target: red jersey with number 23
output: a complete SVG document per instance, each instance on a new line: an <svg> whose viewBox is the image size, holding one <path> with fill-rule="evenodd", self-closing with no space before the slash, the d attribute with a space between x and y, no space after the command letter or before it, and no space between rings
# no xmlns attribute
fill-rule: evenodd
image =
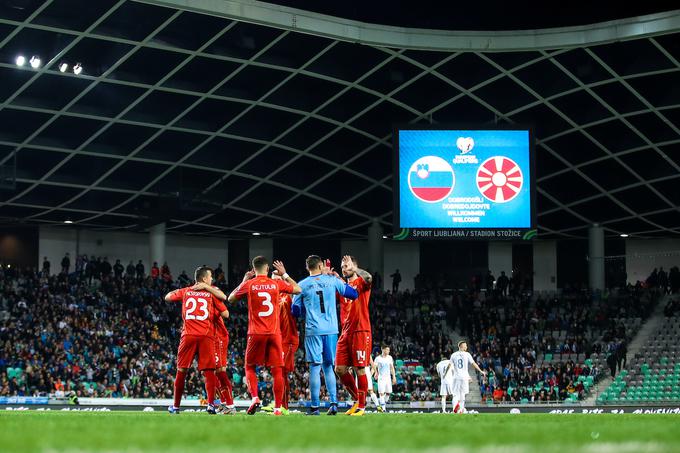
<svg viewBox="0 0 680 453"><path fill-rule="evenodd" d="M294 286L282 280L275 280L265 276L258 276L241 284L235 291L235 296L240 299L247 296L249 316L248 335L255 335L280 334L279 317L279 297L280 293L286 293L291 294Z"/></svg>
<svg viewBox="0 0 680 453"><path fill-rule="evenodd" d="M171 300L175 302L182 302L182 317L184 321L182 331L182 335L215 336L214 316L226 310L226 306L222 302L207 291L193 291L190 286L174 291L171 296Z"/></svg>

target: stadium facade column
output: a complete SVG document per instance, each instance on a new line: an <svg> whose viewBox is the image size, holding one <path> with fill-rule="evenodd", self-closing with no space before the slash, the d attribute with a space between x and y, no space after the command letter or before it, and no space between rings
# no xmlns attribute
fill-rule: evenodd
<svg viewBox="0 0 680 453"><path fill-rule="evenodd" d="M371 226L368 229L368 236L369 262L367 268L368 271L374 272L378 270L382 272L384 260L384 250L383 229L378 219L373 219Z"/></svg>
<svg viewBox="0 0 680 453"><path fill-rule="evenodd" d="M146 271L149 272L153 263L157 261L159 268L166 262L166 225L164 222L153 226L149 229L150 261Z"/></svg>
<svg viewBox="0 0 680 453"><path fill-rule="evenodd" d="M588 256L589 270L589 287L594 290L603 290L605 285L604 240L604 229L597 224L596 224L589 228L589 252Z"/></svg>
<svg viewBox="0 0 680 453"><path fill-rule="evenodd" d="M557 288L557 245L556 241L549 241L535 240L533 243L533 287L534 291L555 291Z"/></svg>
<svg viewBox="0 0 680 453"><path fill-rule="evenodd" d="M249 240L249 261L258 256L263 256L269 260L270 262L274 259L273 254L273 239L267 238L257 237L259 238L253 238Z"/></svg>
<svg viewBox="0 0 680 453"><path fill-rule="evenodd" d="M513 266L512 242L506 241L507 242L499 241L490 241L488 244L488 263L487 267L491 271L495 278L497 278L501 275L501 271L504 271L507 277L511 279Z"/></svg>

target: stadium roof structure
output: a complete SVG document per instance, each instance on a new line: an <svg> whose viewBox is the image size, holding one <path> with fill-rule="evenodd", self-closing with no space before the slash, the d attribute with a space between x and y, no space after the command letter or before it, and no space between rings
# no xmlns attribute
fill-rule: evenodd
<svg viewBox="0 0 680 453"><path fill-rule="evenodd" d="M0 0L0 179L0 218L5 223L60 224L67 220L89 228L142 229L163 219L169 232L245 237L254 232L284 237L365 237L367 226L376 218L389 230L392 222L392 128L394 123L533 124L536 140L538 234L545 237L585 237L588 226L599 222L610 235L676 236L680 231L680 9L591 25L524 31L443 31L370 24L255 1ZM17 55L41 57L41 64L17 66ZM83 68L79 75L72 71L77 63Z"/></svg>

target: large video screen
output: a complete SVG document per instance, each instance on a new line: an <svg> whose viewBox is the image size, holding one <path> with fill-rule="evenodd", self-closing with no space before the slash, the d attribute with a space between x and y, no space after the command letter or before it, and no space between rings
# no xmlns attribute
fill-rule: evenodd
<svg viewBox="0 0 680 453"><path fill-rule="evenodd" d="M485 239L531 239L535 234L533 147L532 149L530 129L482 130L428 129L420 128L398 128L395 132L395 196L394 239L474 238Z"/></svg>

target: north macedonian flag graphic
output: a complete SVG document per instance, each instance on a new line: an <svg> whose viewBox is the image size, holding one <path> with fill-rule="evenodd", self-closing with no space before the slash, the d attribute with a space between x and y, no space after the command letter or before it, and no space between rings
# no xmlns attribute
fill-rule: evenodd
<svg viewBox="0 0 680 453"><path fill-rule="evenodd" d="M455 177L454 172L450 164L445 160L437 156L424 156L413 163L409 171L408 179L409 187L415 197L425 202L432 203L441 201L451 193L455 184Z"/></svg>

